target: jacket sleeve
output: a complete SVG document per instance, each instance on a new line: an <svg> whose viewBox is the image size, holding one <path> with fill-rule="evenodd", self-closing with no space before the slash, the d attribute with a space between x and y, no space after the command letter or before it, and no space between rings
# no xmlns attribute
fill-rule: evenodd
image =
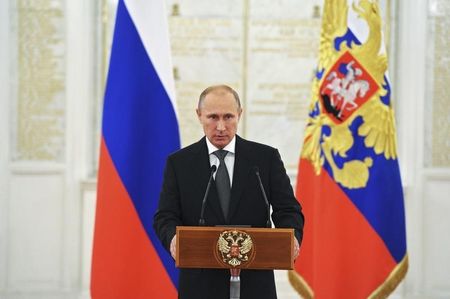
<svg viewBox="0 0 450 299"><path fill-rule="evenodd" d="M294 232L297 239L301 245L303 234L304 218L300 204L295 197L289 178L280 156L279 152L275 149L271 158L270 173L270 190L270 202L272 206L272 219L276 227L283 228L294 228Z"/></svg>
<svg viewBox="0 0 450 299"><path fill-rule="evenodd" d="M164 174L162 187L159 200L158 208L154 216L153 228L165 248L170 252L170 243L173 237L176 233L176 226L182 224L181 221L180 195L175 172L171 158L169 157L166 163Z"/></svg>

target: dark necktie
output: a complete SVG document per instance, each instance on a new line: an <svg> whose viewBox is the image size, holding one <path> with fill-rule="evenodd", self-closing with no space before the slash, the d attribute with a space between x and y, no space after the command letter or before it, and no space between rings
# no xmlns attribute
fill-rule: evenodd
<svg viewBox="0 0 450 299"><path fill-rule="evenodd" d="M225 163L224 158L229 152L225 150L219 150L212 153L219 158L220 164L217 170L215 178L216 185L220 202L223 212L226 220L228 216L229 205L230 199L230 180L228 172Z"/></svg>

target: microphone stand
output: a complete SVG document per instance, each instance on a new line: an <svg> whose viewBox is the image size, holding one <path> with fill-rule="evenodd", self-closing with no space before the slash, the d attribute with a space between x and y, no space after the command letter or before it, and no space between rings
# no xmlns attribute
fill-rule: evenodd
<svg viewBox="0 0 450 299"><path fill-rule="evenodd" d="M217 169L217 167L216 165L212 165L210 171L210 175L207 186L202 203L201 212L199 222L199 226L205 226L204 212L206 204L206 202L209 192L210 187L213 177L213 175Z"/></svg>
<svg viewBox="0 0 450 299"><path fill-rule="evenodd" d="M270 205L267 198L264 187L263 186L258 167L255 166L254 168L259 184L261 192L266 204L267 210L267 218L266 227L271 228L270 211Z"/></svg>

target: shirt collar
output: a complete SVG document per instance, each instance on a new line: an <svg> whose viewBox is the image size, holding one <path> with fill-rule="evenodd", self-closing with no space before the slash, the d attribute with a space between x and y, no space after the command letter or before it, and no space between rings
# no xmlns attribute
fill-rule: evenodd
<svg viewBox="0 0 450 299"><path fill-rule="evenodd" d="M234 154L235 154L236 135L235 135L228 145L226 145L223 149ZM211 143L207 137L205 137L208 149L208 153L211 154L219 149Z"/></svg>

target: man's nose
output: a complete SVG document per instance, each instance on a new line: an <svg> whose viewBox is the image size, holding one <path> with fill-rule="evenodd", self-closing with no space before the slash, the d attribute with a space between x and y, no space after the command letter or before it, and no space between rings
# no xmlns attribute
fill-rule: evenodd
<svg viewBox="0 0 450 299"><path fill-rule="evenodd" d="M225 125L223 121L221 120L219 120L217 124L217 129L218 131L222 131L225 130Z"/></svg>

